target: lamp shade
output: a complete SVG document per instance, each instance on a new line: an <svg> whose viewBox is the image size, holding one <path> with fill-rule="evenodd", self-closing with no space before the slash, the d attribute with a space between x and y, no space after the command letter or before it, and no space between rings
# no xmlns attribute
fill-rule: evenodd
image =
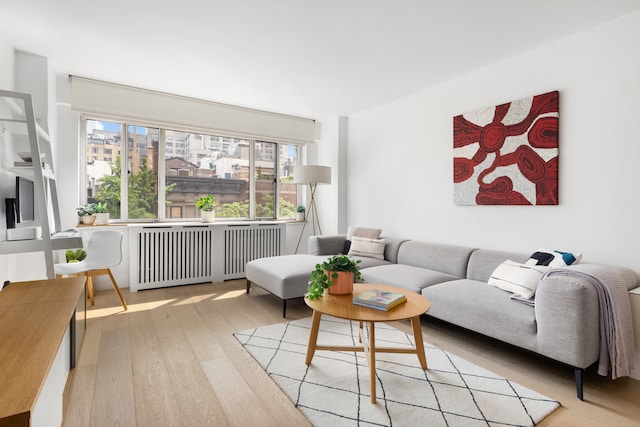
<svg viewBox="0 0 640 427"><path fill-rule="evenodd" d="M299 184L331 184L331 168L327 166L309 165L300 165L295 167L294 172L294 183Z"/></svg>

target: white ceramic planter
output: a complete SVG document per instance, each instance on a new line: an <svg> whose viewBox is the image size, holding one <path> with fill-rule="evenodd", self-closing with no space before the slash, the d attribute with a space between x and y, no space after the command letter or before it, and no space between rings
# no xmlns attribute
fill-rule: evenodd
<svg viewBox="0 0 640 427"><path fill-rule="evenodd" d="M96 218L95 223L98 224L108 224L109 220L109 213L96 213L95 216Z"/></svg>
<svg viewBox="0 0 640 427"><path fill-rule="evenodd" d="M296 220L299 221L304 221L305 217L305 212L296 212Z"/></svg>
<svg viewBox="0 0 640 427"><path fill-rule="evenodd" d="M202 222L207 223L211 223L215 222L215 211L201 211L201 214Z"/></svg>
<svg viewBox="0 0 640 427"><path fill-rule="evenodd" d="M85 215L81 217L81 219L82 223L86 225L90 225L94 224L96 220L96 216L94 215Z"/></svg>

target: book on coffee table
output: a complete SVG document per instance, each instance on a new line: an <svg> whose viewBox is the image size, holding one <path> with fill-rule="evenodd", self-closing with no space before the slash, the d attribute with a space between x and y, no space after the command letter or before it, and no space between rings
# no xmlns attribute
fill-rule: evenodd
<svg viewBox="0 0 640 427"><path fill-rule="evenodd" d="M353 296L352 303L358 305L384 311L387 311L406 301L407 301L406 295L399 293L372 289Z"/></svg>

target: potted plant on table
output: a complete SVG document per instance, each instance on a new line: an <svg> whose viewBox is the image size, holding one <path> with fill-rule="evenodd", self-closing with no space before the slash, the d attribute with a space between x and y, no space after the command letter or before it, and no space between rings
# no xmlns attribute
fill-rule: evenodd
<svg viewBox="0 0 640 427"><path fill-rule="evenodd" d="M96 219L95 223L98 224L108 224L109 220L109 213L107 209L107 204L98 202L94 207L94 213L96 217Z"/></svg>
<svg viewBox="0 0 640 427"><path fill-rule="evenodd" d="M215 221L215 213L214 208L216 204L215 199L212 195L206 195L201 197L196 201L196 205L201 211L201 217L203 222L207 223L211 223Z"/></svg>
<svg viewBox="0 0 640 427"><path fill-rule="evenodd" d="M89 203L84 205L77 208L76 209L79 218L82 223L86 225L91 225L96 221L95 212L95 204Z"/></svg>
<svg viewBox="0 0 640 427"><path fill-rule="evenodd" d="M306 210L304 206L300 205L295 208L296 214L296 220L299 221L304 221L305 217L305 214Z"/></svg>
<svg viewBox="0 0 640 427"><path fill-rule="evenodd" d="M362 260L356 260L346 255L334 255L322 263L316 265L316 269L312 271L305 296L311 300L316 299L322 295L325 289L329 289L329 293L339 295L353 293L353 284L355 280L363 280L358 265Z"/></svg>

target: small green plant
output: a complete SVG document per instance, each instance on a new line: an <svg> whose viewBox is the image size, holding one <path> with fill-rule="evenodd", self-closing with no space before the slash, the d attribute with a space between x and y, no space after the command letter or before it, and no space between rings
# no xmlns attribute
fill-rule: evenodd
<svg viewBox="0 0 640 427"><path fill-rule="evenodd" d="M322 263L316 265L315 270L312 271L308 284L308 288L305 297L311 300L316 299L322 295L325 289L327 289L333 284L332 279L336 279L339 271L350 272L354 274L356 280L363 280L358 265L362 260L356 260L346 255L333 255Z"/></svg>
<svg viewBox="0 0 640 427"><path fill-rule="evenodd" d="M74 251L70 249L65 252L66 258L66 262L68 263L72 263L79 262L85 259L87 254L86 253L83 249L78 249Z"/></svg>
<svg viewBox="0 0 640 427"><path fill-rule="evenodd" d="M207 195L199 198L196 202L196 207L204 211L213 211L213 210L216 205L215 198L211 195Z"/></svg>
<svg viewBox="0 0 640 427"><path fill-rule="evenodd" d="M78 216L81 217L89 215L93 215L95 213L96 205L93 203L89 203L84 205L77 208L76 209Z"/></svg>
<svg viewBox="0 0 640 427"><path fill-rule="evenodd" d="M108 211L106 202L104 203L102 203L98 202L98 203L94 205L94 213L107 213Z"/></svg>
<svg viewBox="0 0 640 427"><path fill-rule="evenodd" d="M306 210L304 206L300 205L298 205L295 209L296 212L299 213L305 213Z"/></svg>

